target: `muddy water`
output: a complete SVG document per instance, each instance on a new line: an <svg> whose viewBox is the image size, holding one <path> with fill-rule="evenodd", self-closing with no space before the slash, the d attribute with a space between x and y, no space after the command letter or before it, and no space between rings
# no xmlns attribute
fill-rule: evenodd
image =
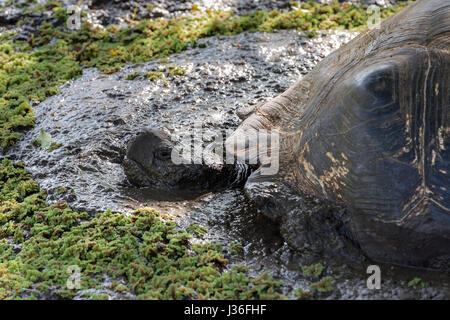
<svg viewBox="0 0 450 320"><path fill-rule="evenodd" d="M124 213L146 204L172 216L183 229L193 222L209 227L205 240L219 241L226 247L236 241L244 246L244 254L231 258L231 264L246 264L254 275L267 271L273 276L283 282L283 292L292 298L294 290L299 287L307 289L313 280L302 275L301 266L322 262L326 267L326 274L333 276L335 289L332 294L322 298L450 298L448 274L387 266L382 266L382 290L370 291L366 286L366 269L370 262L361 257L363 262L355 263L338 255L327 255L309 250L297 251L290 249L279 234L278 227L263 218L247 201L241 190L235 189L215 193L199 194L184 192L165 192L149 189L136 189L128 183L121 165L129 139L144 127L165 130L170 133L189 131L196 120L201 121L207 130L233 131L240 121L236 113L240 108L267 100L283 92L325 56L356 35L348 32L321 33L317 39L306 39L294 31L281 31L272 34L248 33L230 37L217 37L200 40L200 46L170 57L167 61L156 61L130 66L113 75L103 75L92 69L85 70L81 78L69 82L60 88L60 93L34 107L37 120L34 128L25 133L17 145L3 155L23 161L33 176L49 194L49 201L67 200L73 208L94 213L110 208ZM35 147L30 141L38 138L41 129L50 134L55 142L62 143L62 147L52 152ZM145 72L164 70L165 77L152 80L145 78ZM418 276L427 284L423 287L408 288L407 282ZM184 75L170 76L166 73L172 65L186 70ZM125 80L130 74L141 74L132 80Z"/></svg>

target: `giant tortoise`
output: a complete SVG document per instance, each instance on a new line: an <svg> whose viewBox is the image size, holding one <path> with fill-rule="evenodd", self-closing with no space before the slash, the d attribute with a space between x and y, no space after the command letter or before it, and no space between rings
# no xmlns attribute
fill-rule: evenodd
<svg viewBox="0 0 450 320"><path fill-rule="evenodd" d="M277 130L280 134L279 151L280 171L274 176L261 175L261 167L250 176L245 187L251 197L255 198L267 215L282 214L276 204L276 191L267 197L267 189L270 184L282 184L302 194L312 194L320 198L344 203L350 215L350 227L352 235L368 256L378 261L423 266L444 265L450 256L450 66L450 0L423 0L412 4L397 14L383 21L380 28L366 31L319 63L312 71L279 96L258 107L237 129L233 135L242 136L250 129L264 129Z"/></svg>
<svg viewBox="0 0 450 320"><path fill-rule="evenodd" d="M226 142L231 145L236 137L255 138L247 132L264 129L279 133L279 149L279 169L276 174L264 175L261 170L267 165L260 161L248 179L244 187L248 195L267 216L279 220L288 216L286 188L299 195L309 195L346 206L349 235L362 249L368 257L378 261L427 267L432 266L447 268L450 260L450 192L449 187L450 153L450 0L420 0L382 22L380 27L364 32L319 63L312 71L279 96L255 108ZM154 174L162 164L157 156L167 143L152 144L155 133L145 131L130 142L125 169L132 181L141 182L142 170L155 181L169 175ZM164 172L175 170L177 177L182 177L184 171L192 182L200 169L187 166L180 172L176 166L164 166ZM248 141L234 150L245 157L253 152L248 148L259 144ZM217 181L209 171L212 180Z"/></svg>

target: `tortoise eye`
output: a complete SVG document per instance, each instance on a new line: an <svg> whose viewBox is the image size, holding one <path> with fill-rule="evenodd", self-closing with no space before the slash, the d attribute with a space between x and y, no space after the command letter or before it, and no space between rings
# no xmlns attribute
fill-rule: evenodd
<svg viewBox="0 0 450 320"><path fill-rule="evenodd" d="M158 158L162 160L170 160L171 156L171 150L169 149L163 149L159 150L159 151L157 155L157 159Z"/></svg>

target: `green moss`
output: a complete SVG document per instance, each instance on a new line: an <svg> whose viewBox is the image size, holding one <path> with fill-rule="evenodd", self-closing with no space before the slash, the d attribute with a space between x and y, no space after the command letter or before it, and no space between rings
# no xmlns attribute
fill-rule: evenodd
<svg viewBox="0 0 450 320"><path fill-rule="evenodd" d="M169 66L169 76L176 76L176 75L180 76L185 74L186 72L186 70L180 67L176 66Z"/></svg>
<svg viewBox="0 0 450 320"><path fill-rule="evenodd" d="M321 279L321 280L310 285L310 290L312 291L316 291L320 293L327 293L333 291L333 285L332 287L333 278L330 276L328 276Z"/></svg>
<svg viewBox="0 0 450 320"><path fill-rule="evenodd" d="M16 229L15 233L14 231L13 241L18 244L23 242L25 237L24 233L19 229Z"/></svg>
<svg viewBox="0 0 450 320"><path fill-rule="evenodd" d="M309 266L303 266L302 269L303 274L307 276L312 275L316 277L319 277L322 273L324 269L323 265L321 263L317 263Z"/></svg>
<svg viewBox="0 0 450 320"><path fill-rule="evenodd" d="M190 11L193 12L195 12L200 11L199 6L196 4L195 4L191 7Z"/></svg>
<svg viewBox="0 0 450 320"><path fill-rule="evenodd" d="M57 87L65 82L81 73L81 69L77 62L72 59L69 53L62 48L59 42L36 51L28 43L16 42L7 39L0 42L0 145L2 149L10 145L21 135L16 131L33 126L35 120L30 104L30 100L38 102L57 92Z"/></svg>
<svg viewBox="0 0 450 320"><path fill-rule="evenodd" d="M165 67L165 66L161 68L160 67L159 71L150 71L146 73L147 79L151 81L154 80L159 79L161 78L167 85L166 78L171 78L175 76L181 76L185 74L186 70L178 66L171 66Z"/></svg>
<svg viewBox="0 0 450 320"><path fill-rule="evenodd" d="M37 147L41 147L41 141L38 139L33 139L32 142L33 145Z"/></svg>
<svg viewBox="0 0 450 320"><path fill-rule="evenodd" d="M235 255L240 254L244 252L244 248L243 247L240 243L234 242L233 241L230 245L230 253Z"/></svg>
<svg viewBox="0 0 450 320"><path fill-rule="evenodd" d="M300 300L307 299L312 297L312 293L307 291L305 291L301 288L298 288L295 292L294 294L296 298Z"/></svg>
<svg viewBox="0 0 450 320"><path fill-rule="evenodd" d="M137 72L135 73L128 74L126 78L124 79L127 80L133 80L140 76L142 74L138 72Z"/></svg>
<svg viewBox="0 0 450 320"><path fill-rule="evenodd" d="M59 187L56 189L56 193L59 195L66 193L68 191L67 188L63 187Z"/></svg>
<svg viewBox="0 0 450 320"><path fill-rule="evenodd" d="M424 285L423 284L422 279L418 277L415 277L415 278L408 282L408 287L415 287L419 285L420 284Z"/></svg>
<svg viewBox="0 0 450 320"><path fill-rule="evenodd" d="M104 32L83 21L81 30L74 32L67 31L65 24L67 17L66 11L58 1L48 1L44 6L37 4L31 11L52 10L54 24L45 21L28 42L13 41L14 33L4 34L0 38L0 148L5 148L13 144L20 136L20 131L33 126L35 118L29 101L39 102L58 92L58 87L70 79L80 76L83 67L96 67L101 71L107 73L116 72L126 64L143 62L154 59L161 59L195 45L199 38L217 35L232 35L247 31L257 31L268 32L279 29L293 29L307 31L306 36L313 37L316 30L335 28L357 30L363 29L367 20L366 7L335 2L330 5L322 5L312 2L302 4L302 10L295 10L284 12L274 11L268 12L258 11L242 16L234 16L231 12L209 11L205 14L198 12L192 16L170 19L144 20L122 29L112 25ZM394 13L407 4L400 2L395 7L381 8L381 17L386 17ZM185 73L180 69L172 69L172 75L180 75Z"/></svg>
<svg viewBox="0 0 450 320"><path fill-rule="evenodd" d="M154 11L152 10L158 6L155 4L149 4L146 9L151 12L152 11Z"/></svg>
<svg viewBox="0 0 450 320"><path fill-rule="evenodd" d="M308 38L313 38L317 37L317 33L314 31L307 31L306 33L305 31L305 36Z"/></svg>
<svg viewBox="0 0 450 320"><path fill-rule="evenodd" d="M190 224L186 229L187 232L202 238L205 236L208 231L208 229L204 226L199 225L194 223L195 224Z"/></svg>
<svg viewBox="0 0 450 320"><path fill-rule="evenodd" d="M119 292L132 292L140 299L243 299L284 298L278 291L280 284L266 274L253 278L246 275L247 269L238 266L226 272L227 261L224 257L222 245L214 243L191 244L190 235L178 229L174 222L150 208L142 208L129 215L107 211L92 217L86 213L74 211L63 201L50 205L46 203L46 194L23 168L23 164L4 159L0 166L0 299L11 299L27 297L23 291L33 285L43 292L55 286L60 297L66 299L74 298L77 289L68 289L66 284L69 277L68 268L77 265L80 270L80 290L99 288L105 274L116 280L115 290ZM16 254L5 238L10 236L17 243L22 243L22 250ZM102 295L89 297L94 299L107 297Z"/></svg>
<svg viewBox="0 0 450 320"><path fill-rule="evenodd" d="M48 151L51 152L57 149L58 149L64 145L62 143L52 142L51 141L50 147L49 145Z"/></svg>
<svg viewBox="0 0 450 320"><path fill-rule="evenodd" d="M163 78L164 76L164 74L162 72L158 71L150 71L146 73L147 79L151 81L151 80L160 79L158 78Z"/></svg>
<svg viewBox="0 0 450 320"><path fill-rule="evenodd" d="M115 287L115 291L122 293L128 291L129 291L129 289L126 285L122 284L120 284Z"/></svg>
<svg viewBox="0 0 450 320"><path fill-rule="evenodd" d="M91 296L92 300L110 300L110 298L108 294L95 294Z"/></svg>

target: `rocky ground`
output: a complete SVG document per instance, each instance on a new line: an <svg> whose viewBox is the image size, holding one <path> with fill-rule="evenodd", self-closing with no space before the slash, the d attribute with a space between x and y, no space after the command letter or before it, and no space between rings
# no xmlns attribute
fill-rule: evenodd
<svg viewBox="0 0 450 320"><path fill-rule="evenodd" d="M278 228L259 215L239 189L201 195L172 192L159 192L149 189L137 189L128 183L122 168L127 142L141 128L161 129L173 134L189 130L195 121L201 121L206 129L226 131L233 131L241 121L237 113L240 108L266 101L284 91L305 74L328 54L356 36L356 32L342 31L319 32L316 38L308 39L303 32L283 30L271 33L244 33L233 36L218 36L199 40L196 47L164 59L124 67L117 73L106 75L93 68L83 70L82 76L63 85L58 94L33 107L36 118L35 126L26 132L15 145L2 154L10 159L23 161L28 171L49 194L48 202L66 200L72 208L95 214L108 208L126 213L145 204L176 217L177 224L184 229L193 223L208 226L208 232L195 241L211 240L229 244L234 242L242 244L242 254L230 263L244 263L254 275L266 271L283 283L283 293L293 299L296 288L307 288L314 277L304 275L300 266L321 262L326 273L334 278L335 290L321 297L331 299L450 299L450 290L447 276L436 272L382 265L382 290L368 290L366 284L366 267L372 263L360 255L357 259L305 249L301 251L290 248L280 235ZM187 14L192 11L212 9L231 9L240 14L256 10L291 9L292 2L279 0L243 1L228 0L216 1L88 1L84 5L91 20L103 26L126 23L131 19L166 17ZM62 145L51 153L30 142L41 137L41 130L51 135L52 141ZM10 27L14 14L5 10L0 17L0 24ZM407 284L419 276L423 285L413 286ZM387 5L389 1L378 0L366 2ZM20 17L21 8L10 8ZM129 8L138 8L133 15ZM148 73L156 75L149 80Z"/></svg>

